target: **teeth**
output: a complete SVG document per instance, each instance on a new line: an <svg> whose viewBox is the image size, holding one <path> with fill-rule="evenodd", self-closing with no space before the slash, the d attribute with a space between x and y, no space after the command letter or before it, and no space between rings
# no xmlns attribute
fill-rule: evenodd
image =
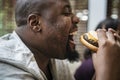
<svg viewBox="0 0 120 80"><path fill-rule="evenodd" d="M70 35L77 35L77 31L70 33Z"/></svg>

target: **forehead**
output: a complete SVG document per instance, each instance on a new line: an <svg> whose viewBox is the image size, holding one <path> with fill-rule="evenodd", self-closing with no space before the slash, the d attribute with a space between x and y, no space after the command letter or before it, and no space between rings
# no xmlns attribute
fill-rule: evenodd
<svg viewBox="0 0 120 80"><path fill-rule="evenodd" d="M63 8L68 7L70 7L70 3L69 0L49 0L49 2L54 4L56 4L52 6L54 6Z"/></svg>
<svg viewBox="0 0 120 80"><path fill-rule="evenodd" d="M60 15L66 11L71 10L71 9L70 5L69 0L45 0L44 3L44 5L40 7L42 11L41 11L44 18L45 16L45 19L50 19L51 21L51 17L53 21L55 17L56 18L60 16L58 15Z"/></svg>
<svg viewBox="0 0 120 80"><path fill-rule="evenodd" d="M71 6L70 5L69 0L45 0L44 3L45 3L44 8L45 6L43 13L44 11L43 15L46 15L44 14L49 15L54 16L52 15L56 16L68 9L71 10ZM67 8L67 9L66 10L66 8Z"/></svg>

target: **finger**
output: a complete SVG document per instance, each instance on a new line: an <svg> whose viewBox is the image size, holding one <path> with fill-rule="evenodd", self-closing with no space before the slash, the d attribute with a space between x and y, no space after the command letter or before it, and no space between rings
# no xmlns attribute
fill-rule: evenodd
<svg viewBox="0 0 120 80"><path fill-rule="evenodd" d="M116 41L117 40L120 41L120 31L118 29L117 31L110 28L108 29L114 33L113 35L116 37L114 37Z"/></svg>
<svg viewBox="0 0 120 80"><path fill-rule="evenodd" d="M115 38L113 33L109 28L108 32L106 32L108 39L109 40L112 42L115 42Z"/></svg>
<svg viewBox="0 0 120 80"><path fill-rule="evenodd" d="M116 37L116 41L117 39L120 43L120 35L118 33L114 33L114 36Z"/></svg>
<svg viewBox="0 0 120 80"><path fill-rule="evenodd" d="M105 42L107 38L106 33L106 31L102 29L98 29L97 31L98 41L99 46L100 46Z"/></svg>
<svg viewBox="0 0 120 80"><path fill-rule="evenodd" d="M120 30L117 30L118 35L120 35Z"/></svg>
<svg viewBox="0 0 120 80"><path fill-rule="evenodd" d="M107 29L113 33L117 33L115 32L117 31L111 28Z"/></svg>
<svg viewBox="0 0 120 80"><path fill-rule="evenodd" d="M120 48L120 37L119 33L114 33L115 38L118 45Z"/></svg>

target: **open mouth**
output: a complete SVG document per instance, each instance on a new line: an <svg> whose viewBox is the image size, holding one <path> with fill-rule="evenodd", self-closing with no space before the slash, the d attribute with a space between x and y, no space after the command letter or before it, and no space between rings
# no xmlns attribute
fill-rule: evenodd
<svg viewBox="0 0 120 80"><path fill-rule="evenodd" d="M77 31L70 33L69 36L69 45L72 50L75 49L75 43L73 37L73 36L77 34Z"/></svg>

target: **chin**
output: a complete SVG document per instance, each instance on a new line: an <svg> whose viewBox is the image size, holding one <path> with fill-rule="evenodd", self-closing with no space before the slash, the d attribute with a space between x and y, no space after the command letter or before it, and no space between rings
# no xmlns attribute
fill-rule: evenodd
<svg viewBox="0 0 120 80"><path fill-rule="evenodd" d="M66 57L70 62L79 61L79 54L75 49L75 43L73 42L75 42L73 38L74 34L76 34L76 30L75 32L73 32L69 34L67 43L66 48Z"/></svg>
<svg viewBox="0 0 120 80"><path fill-rule="evenodd" d="M79 56L80 56L78 52L74 49L75 50L71 49L68 45L67 49L66 58L71 62L79 61Z"/></svg>

